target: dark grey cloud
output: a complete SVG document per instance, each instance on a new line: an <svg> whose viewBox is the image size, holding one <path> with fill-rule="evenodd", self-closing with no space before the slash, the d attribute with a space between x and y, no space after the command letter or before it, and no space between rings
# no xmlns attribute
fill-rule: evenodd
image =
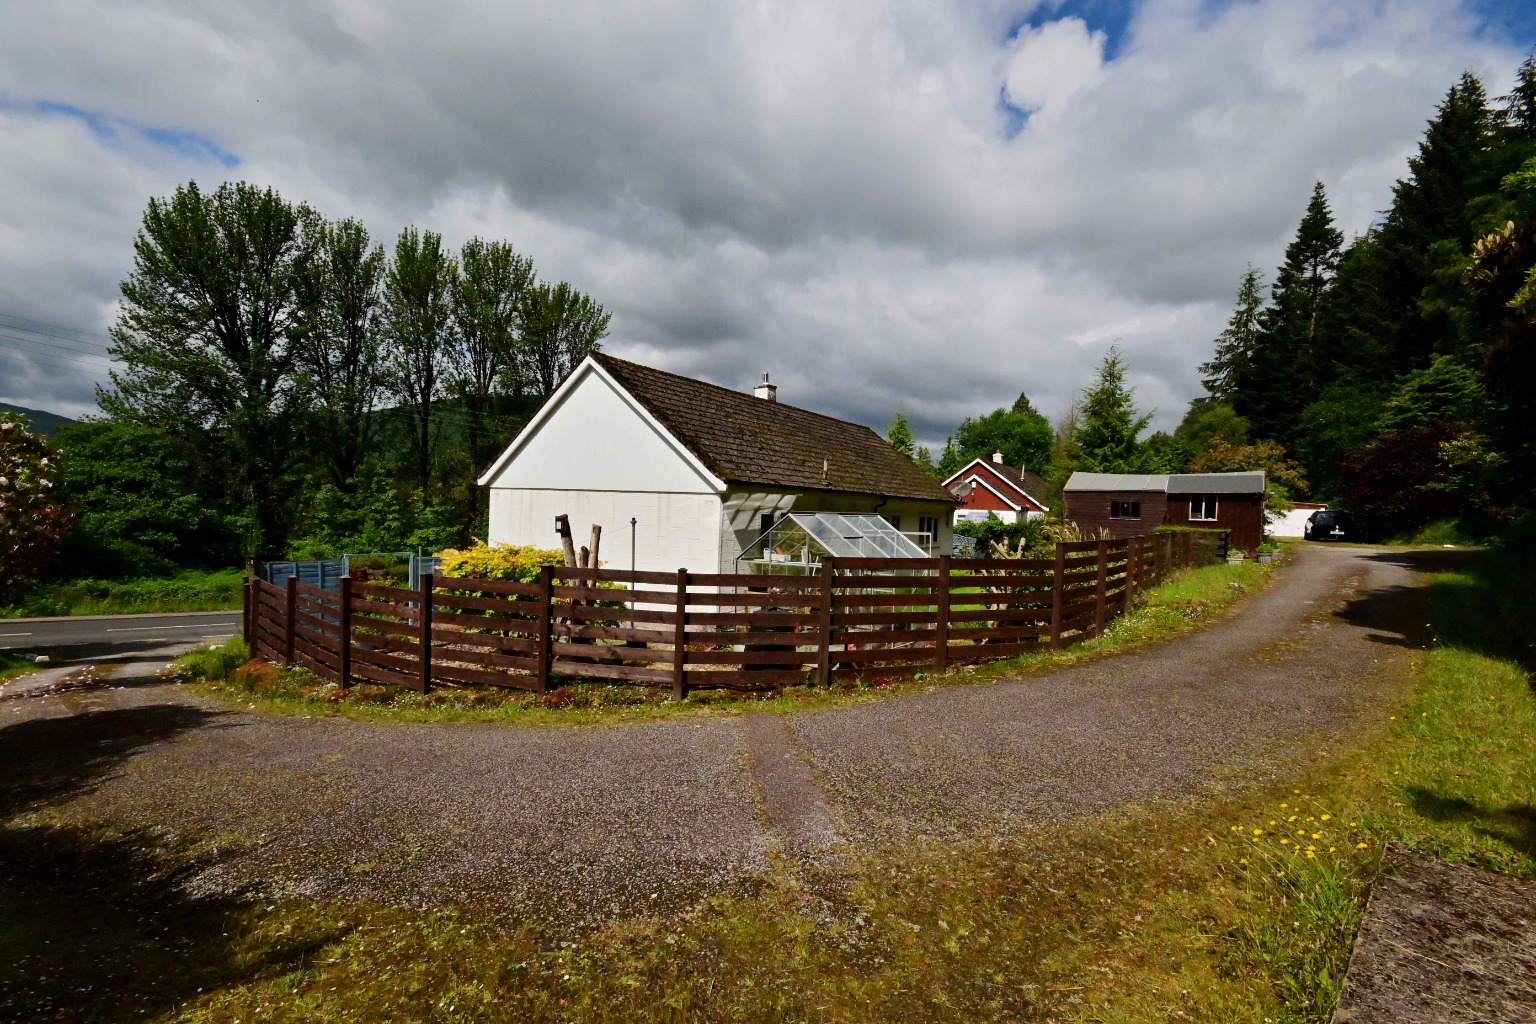
<svg viewBox="0 0 1536 1024"><path fill-rule="evenodd" d="M1112 342L1122 345L1143 402L1166 427L1198 391L1197 374L1245 264L1275 264L1315 179L1328 183L1345 230L1365 228L1447 86L1469 67L1500 91L1521 54L1482 35L1476 16L1450 0L1346 6L1321 0L1266 0L1214 7L1198 0L1147 0L1111 41L1050 3L892 3L725 5L696 0L664 5L348 2L281 5L65 0L8 14L0 48L0 310L105 333L144 201L192 177L209 184L236 175L271 184L332 214L359 216L384 238L408 222L440 229L455 243L476 233L510 238L550 276L570 279L614 310L611 350L742 388L770 369L784 399L882 426L902 407L934 444L960 419L1027 393L1050 414L1064 409ZM78 410L89 401L91 370L46 369L0 335L0 399ZM1010 138L1009 105L1028 117Z"/></svg>

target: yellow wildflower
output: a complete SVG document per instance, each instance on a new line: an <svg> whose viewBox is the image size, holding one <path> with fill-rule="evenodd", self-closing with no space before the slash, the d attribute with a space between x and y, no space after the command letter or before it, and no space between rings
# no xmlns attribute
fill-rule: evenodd
<svg viewBox="0 0 1536 1024"><path fill-rule="evenodd" d="M1331 820L1332 816L1328 814L1321 815L1321 820L1325 822Z"/></svg>
<svg viewBox="0 0 1536 1024"><path fill-rule="evenodd" d="M1357 844L1357 849L1364 849L1368 848L1369 843L1361 842Z"/></svg>
<svg viewBox="0 0 1536 1024"><path fill-rule="evenodd" d="M1297 819L1297 815L1291 815L1288 819L1288 821L1293 822Z"/></svg>
<svg viewBox="0 0 1536 1024"><path fill-rule="evenodd" d="M1316 855L1313 851L1309 850L1306 854L1308 859L1315 859Z"/></svg>
<svg viewBox="0 0 1536 1024"><path fill-rule="evenodd" d="M1320 839L1321 835L1318 833L1313 833L1311 836L1312 839Z"/></svg>
<svg viewBox="0 0 1536 1024"><path fill-rule="evenodd" d="M1262 835L1264 832L1264 830L1260 828L1253 829L1253 834L1256 836Z"/></svg>

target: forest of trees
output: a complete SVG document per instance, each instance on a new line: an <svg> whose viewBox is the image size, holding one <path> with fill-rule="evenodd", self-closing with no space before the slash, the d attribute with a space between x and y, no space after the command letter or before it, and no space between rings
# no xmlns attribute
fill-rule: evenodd
<svg viewBox="0 0 1536 1024"><path fill-rule="evenodd" d="M65 570L111 576L153 573L189 565L233 565L250 556L326 557L348 551L435 549L484 535L486 498L472 482L564 376L607 333L609 313L569 283L541 281L530 259L505 242L474 238L453 253L436 233L408 227L386 249L356 220L332 220L271 190L240 182L205 193L193 183L147 205L112 338L117 367L97 397L103 416L60 428L55 438L75 523L63 540Z"/></svg>
<svg viewBox="0 0 1536 1024"><path fill-rule="evenodd" d="M1410 532L1432 521L1456 520L1466 533L1486 533L1526 517L1536 505L1536 364L1536 59L1535 54L1521 65L1513 92L1492 100L1471 73L1451 86L1379 218L1348 240L1335 223L1323 185L1315 185L1293 239L1271 281L1252 266L1240 277L1233 314L1202 371L1207 394L1193 402L1175 432L1141 437L1146 420L1136 411L1118 354L1111 352L1093 385L1053 429L1022 394L1013 407L963 421L935 463L909 443L907 451L941 477L1000 448L1011 464L1028 466L1059 486L1074 469L1155 472L1265 469L1280 496L1331 502L1375 523L1382 532Z"/></svg>

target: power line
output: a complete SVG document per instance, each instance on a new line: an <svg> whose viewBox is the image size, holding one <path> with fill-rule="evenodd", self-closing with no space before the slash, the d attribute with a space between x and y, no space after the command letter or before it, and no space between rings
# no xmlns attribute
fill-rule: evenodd
<svg viewBox="0 0 1536 1024"><path fill-rule="evenodd" d="M8 329L0 325L0 339L15 344L27 345L57 359L99 364L103 366L112 366L114 361L107 357L65 349L19 335L7 333Z"/></svg>
<svg viewBox="0 0 1536 1024"><path fill-rule="evenodd" d="M43 328L66 331L76 335L84 335L89 338L102 338L111 342L110 336L67 326L28 318L0 311L0 320L10 320L17 321L30 327L24 326L14 328L32 333L43 334L96 347L104 350L110 347L85 340L85 338L78 338L57 334Z"/></svg>

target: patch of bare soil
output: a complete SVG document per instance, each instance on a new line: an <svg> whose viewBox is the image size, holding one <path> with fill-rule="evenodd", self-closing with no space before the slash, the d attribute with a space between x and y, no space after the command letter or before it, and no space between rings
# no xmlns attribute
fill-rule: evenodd
<svg viewBox="0 0 1536 1024"><path fill-rule="evenodd" d="M1536 882L1522 881L1440 861L1390 845L1385 873L1376 890L1360 932L1333 1021L1337 1024L1484 1024L1536 1023Z"/></svg>

